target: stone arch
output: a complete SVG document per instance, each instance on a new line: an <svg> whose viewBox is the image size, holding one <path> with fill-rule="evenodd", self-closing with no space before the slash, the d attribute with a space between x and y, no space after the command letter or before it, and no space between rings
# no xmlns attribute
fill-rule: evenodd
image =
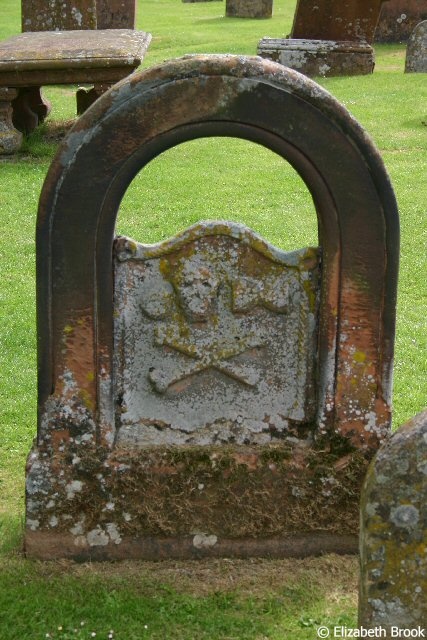
<svg viewBox="0 0 427 640"><path fill-rule="evenodd" d="M278 64L256 58L217 56L188 56L134 75L118 84L83 115L60 148L48 174L40 201L37 230L37 287L39 398L39 439L46 424L46 413L52 402L61 402L67 371L73 371L76 387L73 392L84 400L86 420L93 423L99 443L112 444L114 428L113 365L112 247L117 210L129 183L144 165L168 148L191 139L212 135L234 136L257 142L282 155L301 175L312 194L319 220L319 239L323 254L323 265L318 354L318 428L320 433L333 430L362 448L375 448L389 430L391 374L393 351L398 254L398 217L394 195L380 156L366 134L337 101L314 82Z"/></svg>

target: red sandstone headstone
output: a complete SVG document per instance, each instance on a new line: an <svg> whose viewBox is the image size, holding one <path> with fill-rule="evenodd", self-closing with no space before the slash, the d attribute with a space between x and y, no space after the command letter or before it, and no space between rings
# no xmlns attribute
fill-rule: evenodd
<svg viewBox="0 0 427 640"><path fill-rule="evenodd" d="M386 0L298 0L292 30L289 38L278 39L264 38L258 44L258 55L281 63L310 76L358 75L372 73L374 66L374 52L371 46L380 11L381 3Z"/></svg>
<svg viewBox="0 0 427 640"><path fill-rule="evenodd" d="M390 402L398 257L398 216L393 192L379 154L364 131L332 96L316 84L271 61L235 56L191 56L149 69L104 95L82 116L52 162L40 201L37 235L38 376L38 434L27 463L26 552L36 557L113 558L146 558L220 556L282 556L356 551L360 485L369 459L390 431ZM134 176L155 156L190 139L214 136L240 137L261 144L291 163L312 193L319 224L319 247L299 248L285 254L243 226L225 221L202 222L169 240L151 246L113 235L120 202Z"/></svg>
<svg viewBox="0 0 427 640"><path fill-rule="evenodd" d="M372 43L373 38L383 0L298 0L292 29L290 37L295 39L299 38L317 40L352 41Z"/></svg>

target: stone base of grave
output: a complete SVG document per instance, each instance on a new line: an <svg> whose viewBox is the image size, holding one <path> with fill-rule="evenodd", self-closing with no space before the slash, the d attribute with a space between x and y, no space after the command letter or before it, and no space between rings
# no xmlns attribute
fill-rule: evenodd
<svg viewBox="0 0 427 640"><path fill-rule="evenodd" d="M347 535L328 535L321 532L303 535L261 539L218 539L217 536L198 534L177 538L121 538L117 544L110 539L90 548L86 546L76 547L75 537L70 534L58 534L47 532L28 532L26 536L25 555L43 560L62 558L74 559L76 561L108 561L129 559L154 561L171 559L180 560L208 558L246 558L253 557L284 558L302 558L327 554L354 555L358 553L358 537Z"/></svg>
<svg viewBox="0 0 427 640"><path fill-rule="evenodd" d="M273 0L226 0L226 17L251 18L272 18L272 12Z"/></svg>
<svg viewBox="0 0 427 640"><path fill-rule="evenodd" d="M373 73L375 61L373 49L369 44L345 41L310 40L298 39L282 39L264 38L259 42L257 52L259 56L275 61L300 72L310 77L319 76L335 76L364 75Z"/></svg>
<svg viewBox="0 0 427 640"><path fill-rule="evenodd" d="M208 447L153 448L137 451L123 448L109 453L93 446L63 440L63 432L54 433L50 445L34 449L29 458L27 470L27 503L25 549L28 556L44 559L66 557L78 560L100 560L132 558L148 559L218 557L300 557L331 552L344 554L357 552L359 494L368 463L360 452L337 449L322 445L309 447L305 441L292 445ZM54 442L57 448L53 455L51 447Z"/></svg>

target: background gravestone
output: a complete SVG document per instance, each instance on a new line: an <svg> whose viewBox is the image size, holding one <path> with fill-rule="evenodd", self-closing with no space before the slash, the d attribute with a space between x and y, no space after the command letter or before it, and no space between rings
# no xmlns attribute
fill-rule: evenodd
<svg viewBox="0 0 427 640"><path fill-rule="evenodd" d="M272 15L273 0L226 0L226 17L251 18L270 18Z"/></svg>
<svg viewBox="0 0 427 640"><path fill-rule="evenodd" d="M136 0L49 0L21 0L22 14L22 31L43 31L93 29L135 29L135 8Z"/></svg>
<svg viewBox="0 0 427 640"><path fill-rule="evenodd" d="M298 0L295 12L290 38L300 39L346 41L372 43L379 16L380 9L384 0L324 0Z"/></svg>
<svg viewBox="0 0 427 640"><path fill-rule="evenodd" d="M425 629L427 620L427 409L400 428L379 451L372 462L366 478L361 501L361 531L360 535L361 569L359 611L359 624L365 628L381 627L387 629L389 638L393 637L390 630L393 626L402 629L415 630L420 626Z"/></svg>
<svg viewBox="0 0 427 640"><path fill-rule="evenodd" d="M52 164L40 200L37 236L38 390L38 434L27 465L26 552L37 557L112 558L142 558L263 555L280 556L354 552L357 548L357 518L360 486L370 458L389 431L398 247L398 223L395 199L381 159L366 134L328 93L311 81L269 61L239 56L191 56L147 70L109 90L76 124ZM237 222L204 221L159 244L150 245L113 235L119 204L132 178L155 156L190 139L213 136L237 136L263 145L290 162L309 187L318 217L320 246L282 252Z"/></svg>
<svg viewBox="0 0 427 640"><path fill-rule="evenodd" d="M407 41L417 24L424 20L427 20L427 4L425 0L388 0L382 4L379 21L375 33L375 42L403 42Z"/></svg>
<svg viewBox="0 0 427 640"><path fill-rule="evenodd" d="M258 54L295 69L309 76L324 76L368 74L374 71L374 52L370 44L372 43L381 5L384 0L319 0L298 0L292 30L289 38L278 39L264 38L258 43Z"/></svg>
<svg viewBox="0 0 427 640"><path fill-rule="evenodd" d="M33 31L51 31L62 30L97 29L97 16L96 12L97 0L75 0L71 1L57 0L50 1L44 0L21 0L21 8L22 32Z"/></svg>
<svg viewBox="0 0 427 640"><path fill-rule="evenodd" d="M98 29L135 29L136 11L136 0L96 0L97 26Z"/></svg>
<svg viewBox="0 0 427 640"><path fill-rule="evenodd" d="M405 66L405 72L412 72L427 73L427 20L425 20L417 25L410 37L407 46Z"/></svg>

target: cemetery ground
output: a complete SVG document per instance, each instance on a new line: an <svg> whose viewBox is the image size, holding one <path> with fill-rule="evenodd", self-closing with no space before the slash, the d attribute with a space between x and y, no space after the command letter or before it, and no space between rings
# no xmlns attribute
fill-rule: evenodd
<svg viewBox="0 0 427 640"><path fill-rule="evenodd" d="M41 638L114 638L125 640L152 638L230 640L315 639L317 626L356 626L358 566L356 557L329 556L321 558L280 560L207 560L193 562L74 564L67 561L39 562L22 558L25 459L36 431L36 406L34 236L37 204L43 180L59 141L75 116L74 87L52 87L43 91L54 106L50 117L25 143L19 155L0 159L1 265L0 367L1 375L0 472L0 640L35 640ZM225 219L243 222L280 248L291 249L317 244L316 217L310 196L297 174L273 153L245 141L216 138L185 143L156 159L135 179L122 202L117 230L142 242L157 242L202 219ZM427 340L426 242L427 238L427 83L425 74L403 74L405 47L401 45L376 45L376 69L372 76L318 79L364 126L380 150L396 192L401 218L401 251L394 381L394 426L399 426L426 406ZM145 67L189 53L229 53L254 55L260 37L284 37L290 30L296 0L277 1L272 20L225 19L225 2L183 3L179 0L146 0L139 2L138 27L153 34L153 40L144 63ZM20 32L19 1L2 0L0 32L1 39Z"/></svg>

